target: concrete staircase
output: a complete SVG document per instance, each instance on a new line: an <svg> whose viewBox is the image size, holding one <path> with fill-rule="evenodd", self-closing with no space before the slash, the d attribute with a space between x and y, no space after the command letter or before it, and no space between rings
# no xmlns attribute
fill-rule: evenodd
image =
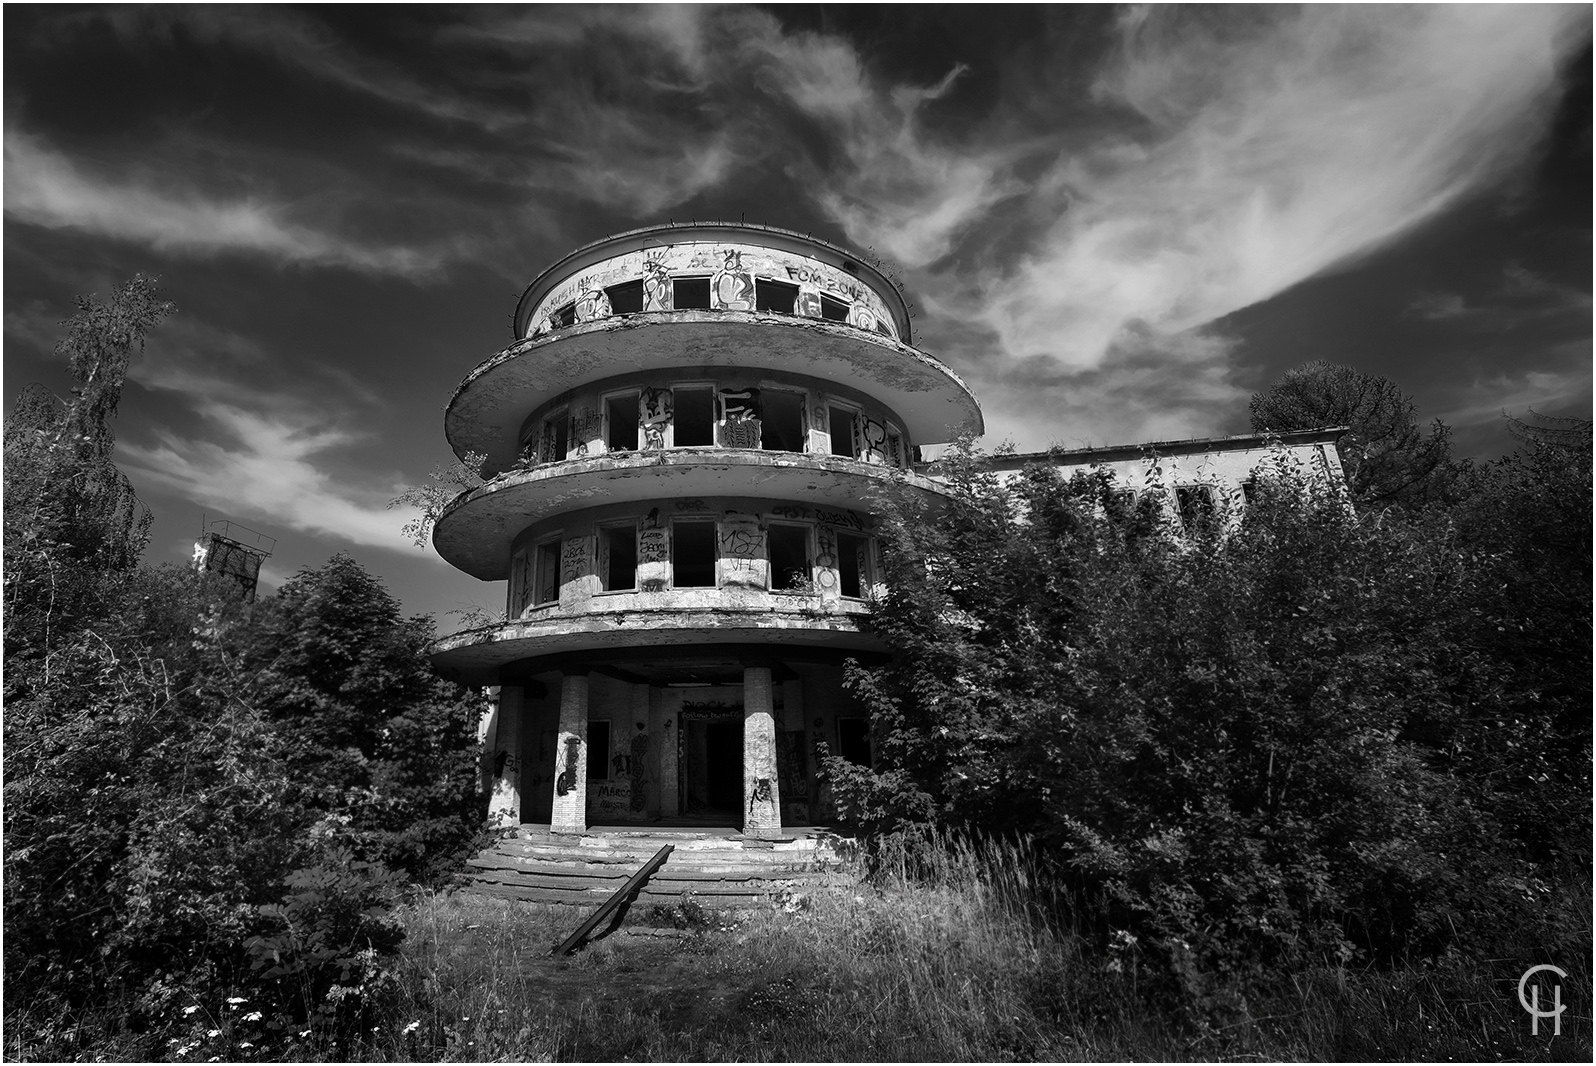
<svg viewBox="0 0 1596 1066"><path fill-rule="evenodd" d="M774 900L784 890L803 892L822 885L851 883L836 849L847 842L826 829L796 828L777 840L746 839L734 830L594 827L579 836L552 833L547 827L523 825L467 862L465 891L531 902L594 906L602 903L666 843L675 846L667 861L642 887L633 907L680 904L686 894L710 911L749 908Z"/></svg>

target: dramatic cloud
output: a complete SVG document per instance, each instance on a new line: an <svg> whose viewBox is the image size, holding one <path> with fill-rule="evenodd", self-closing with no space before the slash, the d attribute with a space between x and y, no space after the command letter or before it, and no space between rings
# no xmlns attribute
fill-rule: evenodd
<svg viewBox="0 0 1596 1066"><path fill-rule="evenodd" d="M438 254L400 247L363 244L292 221L286 207L251 198L217 200L196 189L184 189L169 178L98 174L20 131L7 131L4 153L4 209L16 221L52 228L74 228L110 238L147 244L157 249L196 254L228 252L253 253L296 264L331 264L366 271L412 276L429 275L438 265Z"/></svg>
<svg viewBox="0 0 1596 1066"><path fill-rule="evenodd" d="M1131 133L1064 153L1034 195L1052 196L1057 216L1036 250L982 293L981 310L1009 357L1044 355L1065 366L1098 367L1133 323L1165 335L1190 330L1382 246L1495 177L1537 137L1563 56L1583 43L1588 10L1556 7L1438 5L1412 8L1315 6L1287 10L1176 8L1133 11L1123 22L1121 51L1097 82L1100 101L1132 110L1142 121Z"/></svg>

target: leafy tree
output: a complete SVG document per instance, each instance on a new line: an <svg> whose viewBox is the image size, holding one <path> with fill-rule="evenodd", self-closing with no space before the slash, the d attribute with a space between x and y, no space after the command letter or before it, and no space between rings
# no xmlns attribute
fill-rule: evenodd
<svg viewBox="0 0 1596 1066"><path fill-rule="evenodd" d="M1312 361L1288 371L1266 391L1253 395L1249 405L1253 431L1278 433L1329 426L1350 427L1339 444L1351 496L1359 506L1414 505L1445 499L1452 476L1450 430L1437 419L1426 436L1419 428L1416 405L1393 380L1330 362Z"/></svg>
<svg viewBox="0 0 1596 1066"><path fill-rule="evenodd" d="M359 852L419 876L436 878L458 860L485 816L477 791L476 708L467 690L438 678L423 653L434 635L430 618L402 619L398 603L377 580L346 554L339 554L322 567L303 569L258 610L256 635L245 661L254 674L249 696L266 715L293 766L302 803L330 817L345 819L351 845Z"/></svg>
<svg viewBox="0 0 1596 1066"><path fill-rule="evenodd" d="M850 671L850 684L869 704L882 765L867 773L825 760L841 809L887 828L938 822L978 830L1034 833L1099 933L1127 929L1165 957L1171 973L1240 972L1327 956L1384 958L1429 950L1482 925L1524 863L1501 837L1486 805L1433 756L1456 735L1414 736L1413 721L1461 701L1455 678L1471 651L1451 623L1471 585L1463 556L1446 526L1394 515L1359 518L1336 489L1292 468L1283 453L1261 479L1257 502L1230 529L1225 515L1188 539L1174 536L1151 497L1131 507L1106 477L1034 467L1005 485L965 456L952 462L953 499L942 516L897 515L885 554L887 592L868 624L896 654L887 666Z"/></svg>

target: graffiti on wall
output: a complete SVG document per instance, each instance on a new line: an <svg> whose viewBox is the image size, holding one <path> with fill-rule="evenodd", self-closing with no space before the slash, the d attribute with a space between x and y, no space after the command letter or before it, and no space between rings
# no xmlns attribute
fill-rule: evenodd
<svg viewBox="0 0 1596 1066"><path fill-rule="evenodd" d="M689 243L626 253L588 268L551 289L528 318L527 336L535 338L560 327L553 313L573 304L574 320L580 323L614 314L605 288L639 280L643 282L643 311L673 310L672 275L711 273L711 305L726 310L753 310L756 306L756 277L779 279L800 286L794 310L797 315L822 318L821 293L827 293L850 303L849 324L896 338L894 320L884 301L873 289L843 270L801 255L747 244Z"/></svg>
<svg viewBox="0 0 1596 1066"><path fill-rule="evenodd" d="M723 418L720 427L720 443L722 447L756 449L760 447L761 427L760 391L757 387L743 390L721 389L720 400Z"/></svg>
<svg viewBox="0 0 1596 1066"><path fill-rule="evenodd" d="M591 442L603 436L603 423L601 411L593 408L583 408L575 411L570 415L569 442L571 456L586 456Z"/></svg>
<svg viewBox="0 0 1596 1066"><path fill-rule="evenodd" d="M665 432L671 421L673 410L673 392L668 388L649 388L642 391L640 399L640 414L644 450L662 450L665 446Z"/></svg>
<svg viewBox="0 0 1596 1066"><path fill-rule="evenodd" d="M672 284L669 269L662 254L649 253L645 255L642 269L643 291L643 311L668 311L672 309Z"/></svg>
<svg viewBox="0 0 1596 1066"><path fill-rule="evenodd" d="M752 311L756 306L754 275L743 265L741 250L729 249L722 253L722 262L712 278L711 287L711 307L724 310Z"/></svg>
<svg viewBox="0 0 1596 1066"><path fill-rule="evenodd" d="M565 540L561 550L562 586L588 576L589 570L589 554L587 549L588 541L584 536Z"/></svg>
<svg viewBox="0 0 1596 1066"><path fill-rule="evenodd" d="M834 594L838 587L837 554L836 556L837 543L835 530L828 526L822 525L817 528L817 550L814 575L817 586L823 595Z"/></svg>
<svg viewBox="0 0 1596 1066"><path fill-rule="evenodd" d="M638 579L640 591L651 592L663 591L667 587L670 570L669 534L665 528L651 528L646 526L638 530Z"/></svg>
<svg viewBox="0 0 1596 1066"><path fill-rule="evenodd" d="M763 588L765 584L764 563L764 538L757 520L752 516L730 513L718 523L719 551L722 569L721 584L752 586Z"/></svg>
<svg viewBox="0 0 1596 1066"><path fill-rule="evenodd" d="M631 785L631 810L635 813L641 813L645 811L647 799L646 780L647 757L649 749L649 738L642 723L637 723L638 732L633 736L630 746L630 764L628 768Z"/></svg>
<svg viewBox="0 0 1596 1066"><path fill-rule="evenodd" d="M864 521L860 515L854 512L845 510L830 510L817 508L814 513L818 521L836 526L840 526L856 530L863 531L865 527Z"/></svg>
<svg viewBox="0 0 1596 1066"><path fill-rule="evenodd" d="M860 460L871 463L884 464L891 462L888 451L888 430L883 423L862 416L854 419L854 440L856 455Z"/></svg>
<svg viewBox="0 0 1596 1066"><path fill-rule="evenodd" d="M587 802L590 813L599 814L625 814L631 809L633 794L632 782L624 780L589 781Z"/></svg>
<svg viewBox="0 0 1596 1066"><path fill-rule="evenodd" d="M581 739L574 736L568 736L565 741L564 758L564 767L556 780L556 795L565 796L576 789L580 770Z"/></svg>

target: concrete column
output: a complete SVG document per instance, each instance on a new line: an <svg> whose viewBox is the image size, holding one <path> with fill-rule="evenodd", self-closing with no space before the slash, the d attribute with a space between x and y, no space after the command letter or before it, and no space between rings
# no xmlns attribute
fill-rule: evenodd
<svg viewBox="0 0 1596 1066"><path fill-rule="evenodd" d="M651 687L650 706L650 732L656 740L658 785L659 796L658 811L661 817L671 818L680 815L679 797L678 762L680 721L664 704L665 690Z"/></svg>
<svg viewBox="0 0 1596 1066"><path fill-rule="evenodd" d="M555 769L554 797L552 806L551 827L554 832L581 833L586 830L587 770L588 759L587 730L589 680L586 672L565 674L562 681Z"/></svg>
<svg viewBox="0 0 1596 1066"><path fill-rule="evenodd" d="M501 828L512 828L520 824L521 806L521 736L524 705L524 689L520 686L504 685L499 688L498 706L493 737L494 750L492 759L493 785L489 807L489 819Z"/></svg>
<svg viewBox="0 0 1596 1066"><path fill-rule="evenodd" d="M479 789L483 794L491 796L494 788L494 751L497 722L499 686L490 686L482 691L483 702L477 728L479 775Z"/></svg>
<svg viewBox="0 0 1596 1066"><path fill-rule="evenodd" d="M776 740L773 710L771 670L766 666L744 666L744 836L777 837L781 831L779 785L777 778Z"/></svg>

